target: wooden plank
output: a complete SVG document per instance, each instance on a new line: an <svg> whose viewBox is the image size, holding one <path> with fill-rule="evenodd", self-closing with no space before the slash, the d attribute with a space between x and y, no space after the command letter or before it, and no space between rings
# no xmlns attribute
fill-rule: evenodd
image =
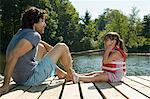
<svg viewBox="0 0 150 99"><path fill-rule="evenodd" d="M9 88L10 90L16 87L16 83L13 81L9 83ZM1 82L0 87L3 85Z"/></svg>
<svg viewBox="0 0 150 99"><path fill-rule="evenodd" d="M3 77L0 73L0 83L2 83L4 79L4 75Z"/></svg>
<svg viewBox="0 0 150 99"><path fill-rule="evenodd" d="M112 98L119 99L123 99L127 97L127 98L134 99L148 99L149 96L150 98L150 87L148 86L150 82L149 80L148 80L150 76L142 76L142 77L126 76L129 78L124 78L123 81L125 83L95 83L95 86L91 83L80 83L82 95L83 97L80 96L80 93L78 84L72 84L72 82L67 82L64 87L64 90L62 90L63 88L62 84L64 83L64 79L60 80L57 79L53 80L54 78L47 79L42 85L31 87L29 90L29 87L19 86L16 87L15 82L11 82L11 88L10 92L0 97L0 99L10 99L11 96L11 99L38 99L36 98L43 99L84 99L82 98L86 99L94 97L94 99L100 99L102 98L100 94L100 93L104 96L102 97L108 99L114 99ZM99 94L97 90L95 87L96 86L98 88L100 92ZM61 92L62 92L62 97L59 97ZM0 86L2 85L1 83ZM52 84L51 82L52 80ZM144 80L145 79L147 80Z"/></svg>
<svg viewBox="0 0 150 99"><path fill-rule="evenodd" d="M136 82L132 80L128 79L127 79L125 76L122 81L126 84L140 92L150 98L150 88ZM149 90L149 91L148 92L148 90Z"/></svg>
<svg viewBox="0 0 150 99"><path fill-rule="evenodd" d="M3 84L3 81L1 82L0 83L0 88Z"/></svg>
<svg viewBox="0 0 150 99"><path fill-rule="evenodd" d="M120 82L116 83L110 83L110 84L123 94L125 96L130 99L148 99L148 98L137 91L128 86L123 83L120 84Z"/></svg>
<svg viewBox="0 0 150 99"><path fill-rule="evenodd" d="M94 99L104 99L102 97L96 88L93 83L80 83L83 96L84 99L92 99L94 96Z"/></svg>
<svg viewBox="0 0 150 99"><path fill-rule="evenodd" d="M47 84L41 84L43 85L35 86L31 87L31 88L19 97L19 99L36 99L40 96L42 92L47 86Z"/></svg>
<svg viewBox="0 0 150 99"><path fill-rule="evenodd" d="M64 87L63 94L62 93L62 98L60 99L80 99L79 88L78 89L78 84L72 84L72 82L67 82Z"/></svg>
<svg viewBox="0 0 150 99"><path fill-rule="evenodd" d="M0 99L10 99L10 95L11 97L11 99L14 99L20 96L25 92L23 91L27 91L30 87L24 86L16 86L15 81L14 83L13 79L11 79L10 85L10 89L9 87L10 91L9 92L1 96ZM44 83L53 79L54 78L50 78L48 79L47 79ZM0 85L1 86L2 86L2 82Z"/></svg>
<svg viewBox="0 0 150 99"><path fill-rule="evenodd" d="M150 81L150 76L137 76L137 77Z"/></svg>
<svg viewBox="0 0 150 99"><path fill-rule="evenodd" d="M49 87L48 86L51 82L52 79L54 79L54 77L50 77L52 78L48 78L51 80L47 80L40 85L31 87L29 90L25 91L25 93L20 96L19 99L38 99L36 98L40 97L41 93L47 88L45 87Z"/></svg>
<svg viewBox="0 0 150 99"><path fill-rule="evenodd" d="M0 99L9 99L11 98L7 96L10 96L15 97L13 95L14 94L10 92L14 92L13 91L17 86L15 82L13 81L11 81L9 85L9 92L4 94L0 97ZM0 86L4 85L2 84L1 82ZM10 95L11 93L12 95Z"/></svg>
<svg viewBox="0 0 150 99"><path fill-rule="evenodd" d="M51 84L49 84L51 85L47 87L47 88L42 94L39 98L40 99L59 99L59 96L61 92L62 88L62 84L63 84L65 80L63 79L59 79L61 80L53 80Z"/></svg>
<svg viewBox="0 0 150 99"><path fill-rule="evenodd" d="M0 81L0 86L2 86L3 80Z"/></svg>
<svg viewBox="0 0 150 99"><path fill-rule="evenodd" d="M2 77L0 81L0 86L2 86L2 84L4 81L4 77ZM13 82L13 79L11 77L10 82Z"/></svg>
<svg viewBox="0 0 150 99"><path fill-rule="evenodd" d="M51 82L55 79L57 79L57 77L53 76L55 77L50 77L46 79L43 83L43 84L46 83L47 84Z"/></svg>
<svg viewBox="0 0 150 99"><path fill-rule="evenodd" d="M103 95L103 97L105 97L107 99L126 99L126 97L125 97L119 92L109 84L105 82L100 82L102 83L98 82L100 83L95 83L95 85L98 89L99 90L100 90Z"/></svg>
<svg viewBox="0 0 150 99"><path fill-rule="evenodd" d="M11 99L15 99L24 93L24 90L25 92L28 88L29 90L29 87L21 86L17 86L17 87L9 91L10 92L6 94L1 97L0 98L1 99L10 99L11 96Z"/></svg>
<svg viewBox="0 0 150 99"><path fill-rule="evenodd" d="M139 83L144 85L150 88L150 81L145 80L137 77L135 76L127 76L127 78L128 78Z"/></svg>

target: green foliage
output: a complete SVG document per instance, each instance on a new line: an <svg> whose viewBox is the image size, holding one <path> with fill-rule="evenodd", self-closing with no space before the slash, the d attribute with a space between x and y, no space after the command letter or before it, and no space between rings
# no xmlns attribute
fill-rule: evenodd
<svg viewBox="0 0 150 99"><path fill-rule="evenodd" d="M105 27L105 30L108 32L112 31L116 32L120 34L121 38L123 38L123 40L125 40L125 36L126 37L129 30L128 27L128 17L122 14L123 13L118 10L106 9L106 13L105 18L106 16L107 23Z"/></svg>
<svg viewBox="0 0 150 99"><path fill-rule="evenodd" d="M46 21L47 26L46 27L45 32L43 36L43 40L52 45L55 45L59 40L60 39L56 37L56 31L58 27L58 21L57 17L58 15L54 10L50 1L48 0L40 0L39 3L38 7L42 9L45 9L47 11L48 15L48 17Z"/></svg>
<svg viewBox="0 0 150 99"><path fill-rule="evenodd" d="M81 19L85 25L88 25L90 23L91 17L90 12L88 10L85 12L85 16L82 18Z"/></svg>
<svg viewBox="0 0 150 99"><path fill-rule="evenodd" d="M103 14L99 15L98 19L92 20L91 17L90 12L86 11L84 16L80 18L78 13L74 7L69 0L9 0L9 2L6 0L1 0L0 3L0 47L2 52L5 52L7 46L12 37L17 31L20 27L21 19L21 14L27 7L31 6L35 6L39 8L45 9L48 13L48 17L46 22L47 26L45 32L42 39L52 45L54 45L59 42L63 42L67 44L71 50L72 51L78 51L103 48L103 38L106 33L110 31L113 31L118 32L128 48L133 48L141 46L145 46L150 45L150 15L146 15L144 16L144 20L142 21L138 18L138 14L139 10L137 8L133 7L132 9L132 13L128 16L124 15L121 11L114 9L105 9Z"/></svg>
<svg viewBox="0 0 150 99"><path fill-rule="evenodd" d="M132 12L129 17L125 16L122 12L118 10L108 9L105 10L104 14L99 17L98 22L97 21L98 26L105 26L99 30L102 30L106 33L112 31L119 33L121 37L124 41L127 47L131 48L134 47L143 46L145 43L146 39L142 36L139 35L142 33L143 27L141 20L138 17L138 12L139 12L135 7L134 9L133 7ZM100 25L101 24L103 25Z"/></svg>
<svg viewBox="0 0 150 99"><path fill-rule="evenodd" d="M145 15L144 18L143 22L144 28L144 29L143 32L144 30L143 34L145 37L150 38L150 13L149 15Z"/></svg>
<svg viewBox="0 0 150 99"><path fill-rule="evenodd" d="M97 38L98 32L96 28L96 22L92 20L91 19L90 13L87 11L86 10L85 16L81 18L82 22L80 24L80 28L81 26L80 30L80 34L82 37L80 41L80 50L84 50L97 49L99 48L99 43Z"/></svg>
<svg viewBox="0 0 150 99"><path fill-rule="evenodd" d="M105 29L105 27L107 23L106 14L106 12L105 12L101 15L99 15L99 18L95 20L97 25L97 29L100 31L106 30Z"/></svg>
<svg viewBox="0 0 150 99"><path fill-rule="evenodd" d="M9 0L9 2L5 0L1 0L1 23L2 21L1 30L1 36L3 36L0 41L1 45L0 43L1 47L0 46L1 50L1 51L5 53L6 48L13 35L17 32L20 27L20 23L21 23L20 21L21 17L21 13L30 5L37 5L38 1L39 0Z"/></svg>
<svg viewBox="0 0 150 99"><path fill-rule="evenodd" d="M51 0L53 1L49 1L52 3L53 9L57 14L58 15L57 17L58 27L56 31L56 35L58 39L58 42L65 42L67 45L72 46L76 43L74 43L75 41L75 36L78 30L79 15L78 14L72 4L67 0ZM71 49L73 50L72 47Z"/></svg>
<svg viewBox="0 0 150 99"><path fill-rule="evenodd" d="M140 11L136 9L138 8L134 7L132 9L132 13L130 14L129 21L129 30L130 30L128 34L128 41L130 42L127 42L127 46L131 48L132 47L138 47L139 45L143 45L144 44L143 41L145 41L143 37L140 36L141 32L142 34L143 26L141 21L138 17L138 12Z"/></svg>

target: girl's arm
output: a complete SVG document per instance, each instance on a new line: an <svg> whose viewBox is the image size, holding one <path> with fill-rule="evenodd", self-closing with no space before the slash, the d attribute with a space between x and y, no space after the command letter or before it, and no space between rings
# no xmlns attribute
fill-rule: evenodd
<svg viewBox="0 0 150 99"><path fill-rule="evenodd" d="M103 59L102 62L103 62L103 64L107 64L115 60L118 60L121 59L122 56L121 55L120 52L117 51L111 53L111 50L110 49L107 49L104 51ZM111 53L111 54L110 54Z"/></svg>

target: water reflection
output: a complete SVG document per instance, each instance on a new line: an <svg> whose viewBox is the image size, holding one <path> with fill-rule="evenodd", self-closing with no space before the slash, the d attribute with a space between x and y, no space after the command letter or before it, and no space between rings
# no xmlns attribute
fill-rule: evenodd
<svg viewBox="0 0 150 99"><path fill-rule="evenodd" d="M75 55L73 56L74 62L74 69L79 73L87 73L89 72L101 70L100 68L101 66L102 60L102 56L96 55ZM150 76L150 56L128 56L127 59L127 75L141 75Z"/></svg>

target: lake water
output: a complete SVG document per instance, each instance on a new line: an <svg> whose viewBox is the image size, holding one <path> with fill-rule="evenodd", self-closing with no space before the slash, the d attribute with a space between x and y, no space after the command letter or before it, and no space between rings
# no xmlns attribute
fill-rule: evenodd
<svg viewBox="0 0 150 99"><path fill-rule="evenodd" d="M96 55L81 55L83 56L79 55L81 56L77 55L75 55L73 57L74 63L73 63L74 65L74 69L79 73L86 73L94 71L97 71L102 70L100 68L102 64L102 56ZM127 68L127 75L141 75L150 76L150 56L129 56L128 55L126 64Z"/></svg>
<svg viewBox="0 0 150 99"><path fill-rule="evenodd" d="M73 68L79 73L86 73L94 71L97 71L102 70L100 68L102 64L101 65L102 61L101 63L102 59L102 56L98 55L73 55L73 60L74 60L73 64ZM126 64L127 68L127 75L145 75L150 76L150 56L129 56L128 55ZM1 74L4 68L4 64L5 66L3 59L4 61L4 55L0 55L0 72Z"/></svg>

